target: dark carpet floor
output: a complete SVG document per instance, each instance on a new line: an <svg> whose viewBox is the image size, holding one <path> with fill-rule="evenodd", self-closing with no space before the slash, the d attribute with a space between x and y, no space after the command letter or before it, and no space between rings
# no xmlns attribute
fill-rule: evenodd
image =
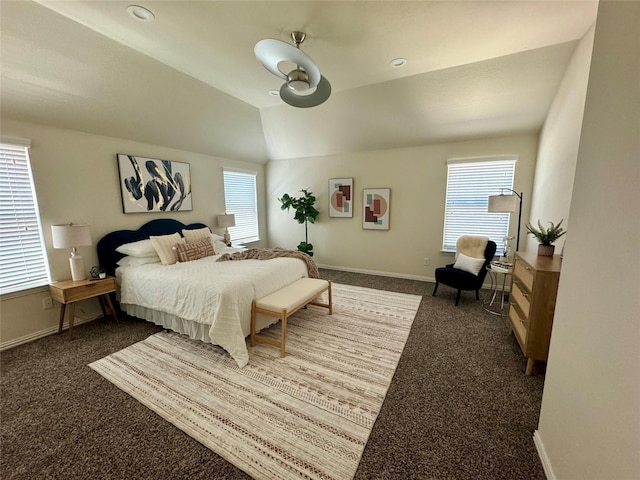
<svg viewBox="0 0 640 480"><path fill-rule="evenodd" d="M341 283L424 296L391 385L360 462L355 479L545 479L532 436L537 426L544 379L544 365L537 365L532 376L523 375L526 362L503 318L487 314L471 292L464 293L459 307L454 307L455 291L442 285L436 297L431 296L433 284L415 281L326 270L321 270L322 277ZM53 335L0 353L1 384L0 437L0 478L8 479L246 479L250 477L167 422L88 368L87 364L154 334L161 328L146 322L124 317L118 325L105 318L76 327L73 341L65 335Z"/></svg>

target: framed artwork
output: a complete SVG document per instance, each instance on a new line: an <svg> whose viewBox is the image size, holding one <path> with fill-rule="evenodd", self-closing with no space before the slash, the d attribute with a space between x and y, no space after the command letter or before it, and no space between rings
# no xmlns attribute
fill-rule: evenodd
<svg viewBox="0 0 640 480"><path fill-rule="evenodd" d="M190 164L181 162L153 159L123 154L117 154L122 202L124 213L192 211L190 172Z"/></svg>
<svg viewBox="0 0 640 480"><path fill-rule="evenodd" d="M389 230L390 195L390 188L379 188L377 189L363 189L363 229Z"/></svg>
<svg viewBox="0 0 640 480"><path fill-rule="evenodd" d="M329 217L353 217L353 178L335 178L333 179L329 179Z"/></svg>

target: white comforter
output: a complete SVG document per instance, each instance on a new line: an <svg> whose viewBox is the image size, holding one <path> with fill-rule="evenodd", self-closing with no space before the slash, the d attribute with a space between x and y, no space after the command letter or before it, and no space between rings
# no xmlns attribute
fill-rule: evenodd
<svg viewBox="0 0 640 480"><path fill-rule="evenodd" d="M224 348L241 368L249 362L245 339L250 332L251 303L254 298L260 298L281 288L302 277L308 277L305 262L294 258L278 258L267 260L251 260L216 262L217 255L194 261L172 265L150 264L133 267L119 268L121 303L135 305L164 312L194 322L210 325L209 334L211 342Z"/></svg>

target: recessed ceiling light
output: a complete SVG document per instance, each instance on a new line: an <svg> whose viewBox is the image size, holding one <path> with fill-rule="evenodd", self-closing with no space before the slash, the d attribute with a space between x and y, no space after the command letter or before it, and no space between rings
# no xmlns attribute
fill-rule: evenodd
<svg viewBox="0 0 640 480"><path fill-rule="evenodd" d="M407 62L407 60L403 58L396 58L390 61L390 65L395 68L399 68L405 66Z"/></svg>
<svg viewBox="0 0 640 480"><path fill-rule="evenodd" d="M149 10L143 7L136 5L129 5L126 9L130 16L131 16L137 20L145 22L152 22L155 18L154 14Z"/></svg>
<svg viewBox="0 0 640 480"><path fill-rule="evenodd" d="M271 90L270 92L269 90L269 95L274 96L279 96L279 91L277 90Z"/></svg>

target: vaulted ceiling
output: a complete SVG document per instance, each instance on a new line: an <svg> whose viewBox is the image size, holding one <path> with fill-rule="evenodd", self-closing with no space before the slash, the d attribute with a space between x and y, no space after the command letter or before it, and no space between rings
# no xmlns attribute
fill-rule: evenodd
<svg viewBox="0 0 640 480"><path fill-rule="evenodd" d="M427 144L437 142L539 130L578 40L595 21L597 1L253 1L189 1L135 2L154 12L154 22L141 22L126 13L131 1L39 1L1 1L0 93L3 117L124 138L222 157L256 162ZM253 55L253 45L264 37L288 41L292 30L303 30L308 36L301 48L313 58L332 85L333 94L324 105L302 110L287 105L268 93L279 88L282 81L263 68ZM390 60L401 57L407 60L405 67L392 68Z"/></svg>

